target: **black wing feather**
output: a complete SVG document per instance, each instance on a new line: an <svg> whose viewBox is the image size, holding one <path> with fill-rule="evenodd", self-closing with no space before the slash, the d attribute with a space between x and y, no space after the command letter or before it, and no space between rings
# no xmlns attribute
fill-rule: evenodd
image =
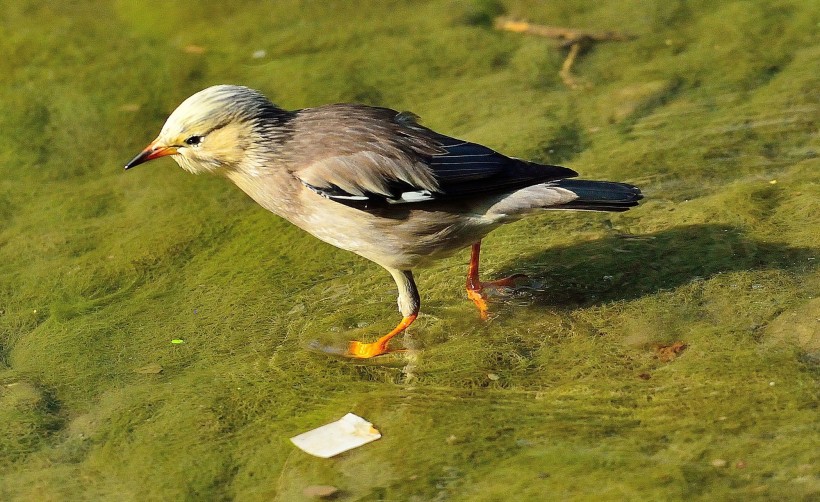
<svg viewBox="0 0 820 502"><path fill-rule="evenodd" d="M541 183L577 176L575 171L561 166L543 165L505 156L485 146L449 137L426 129L443 148L444 153L430 156L428 163L440 185L442 191L436 194L436 199L449 199L475 195L496 193L514 190Z"/></svg>

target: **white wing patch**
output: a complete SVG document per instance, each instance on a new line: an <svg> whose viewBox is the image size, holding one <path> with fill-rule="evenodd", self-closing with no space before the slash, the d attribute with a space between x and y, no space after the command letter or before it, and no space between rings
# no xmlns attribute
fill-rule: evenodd
<svg viewBox="0 0 820 502"><path fill-rule="evenodd" d="M433 195L430 191L426 190L419 191L415 191L403 192L398 200L394 202L398 203L406 203L421 202L430 200L435 199ZM388 199L388 202L393 202L392 200Z"/></svg>

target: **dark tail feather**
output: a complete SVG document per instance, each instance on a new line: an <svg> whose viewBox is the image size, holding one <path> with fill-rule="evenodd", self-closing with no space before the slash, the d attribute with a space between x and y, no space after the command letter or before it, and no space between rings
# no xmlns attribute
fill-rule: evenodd
<svg viewBox="0 0 820 502"><path fill-rule="evenodd" d="M578 195L578 199L563 205L554 207L549 209L562 209L585 210L619 212L627 210L632 207L636 206L643 197L639 188L629 184L613 182L570 179L563 179L553 183L554 185L571 191Z"/></svg>

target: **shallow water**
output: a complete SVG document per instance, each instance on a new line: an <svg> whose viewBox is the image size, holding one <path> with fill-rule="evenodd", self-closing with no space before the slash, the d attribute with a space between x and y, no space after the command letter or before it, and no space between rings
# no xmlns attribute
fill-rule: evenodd
<svg viewBox="0 0 820 502"><path fill-rule="evenodd" d="M820 115L820 11L814 2L508 2L341 2L332 8L295 0L266 4L111 2L11 2L3 5L0 78L0 500L298 500L309 485L335 485L344 500L810 500L818 497L820 314L818 259ZM530 281L491 301L491 320L482 323L462 290L467 251L417 273L423 315L396 344L412 350L361 365L308 351L312 340L374 339L398 322L393 281L379 266L325 245L261 209L222 179L186 175L171 161L158 161L123 174L121 166L155 136L167 115L185 96L214 83L238 83L257 88L288 109L349 100L415 111L429 127L524 158L563 163L588 177L638 183L648 196L641 206L624 214L549 213L494 231L482 248L483 275L493 278L523 271ZM499 11L537 23L631 33L635 40L598 44L581 57L573 71L585 87L568 90L557 75L565 55L550 40L494 30L483 22ZM384 438L328 461L295 450L287 438L341 417L351 411L377 425ZM675 341L687 347L670 356Z"/></svg>

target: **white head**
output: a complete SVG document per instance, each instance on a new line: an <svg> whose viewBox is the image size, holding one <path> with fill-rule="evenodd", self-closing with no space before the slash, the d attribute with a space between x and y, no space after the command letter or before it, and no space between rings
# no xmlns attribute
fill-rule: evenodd
<svg viewBox="0 0 820 502"><path fill-rule="evenodd" d="M187 98L170 115L157 138L125 166L126 170L157 157L170 156L183 168L192 173L227 171L242 166L248 155L273 146L268 143L278 135L270 133L287 121L289 113L275 106L261 93L246 87L229 85L217 85L205 89Z"/></svg>

